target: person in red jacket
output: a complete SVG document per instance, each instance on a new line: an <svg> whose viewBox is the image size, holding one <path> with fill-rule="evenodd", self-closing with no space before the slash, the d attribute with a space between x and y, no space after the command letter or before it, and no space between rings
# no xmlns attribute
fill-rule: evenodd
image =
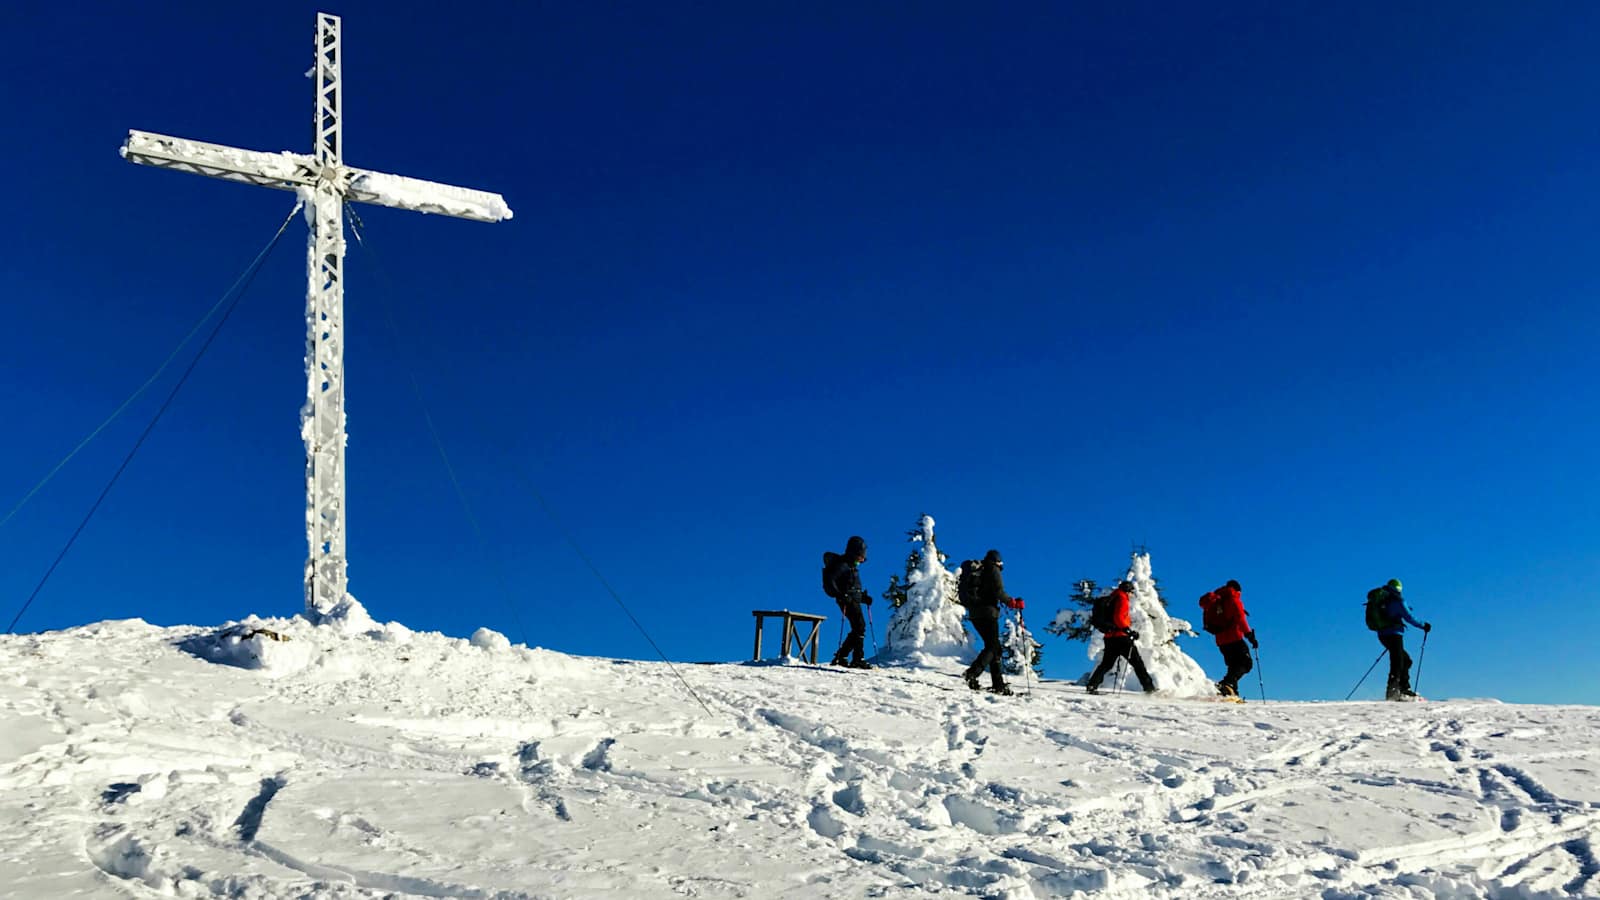
<svg viewBox="0 0 1600 900"><path fill-rule="evenodd" d="M1256 635L1249 625L1245 609L1242 604L1240 584L1235 580L1229 580L1225 585L1203 596L1199 601L1203 612L1203 623L1206 630L1215 635L1216 641L1228 668L1224 678L1215 684L1220 695L1239 698L1237 687L1239 680L1253 668L1251 648L1259 646Z"/></svg>
<svg viewBox="0 0 1600 900"><path fill-rule="evenodd" d="M1105 610L1102 621L1090 622L1104 634L1104 650L1101 661L1085 685L1087 693L1098 693L1101 682L1119 658L1127 658L1146 694L1157 690L1135 643L1139 633L1131 628L1130 598L1133 587L1131 582L1124 580L1106 597L1096 601L1097 607Z"/></svg>

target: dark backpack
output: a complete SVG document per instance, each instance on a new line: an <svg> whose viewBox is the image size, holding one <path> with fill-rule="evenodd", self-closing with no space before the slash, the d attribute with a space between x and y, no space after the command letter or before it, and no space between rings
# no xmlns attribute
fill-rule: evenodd
<svg viewBox="0 0 1600 900"><path fill-rule="evenodd" d="M840 599L834 594L833 577L838 562L841 558L839 554L831 552L823 553L822 586L824 593L831 598Z"/></svg>
<svg viewBox="0 0 1600 900"><path fill-rule="evenodd" d="M980 562L975 560L969 560L962 563L958 579L958 603L965 607L975 607L978 603L980 588Z"/></svg>
<svg viewBox="0 0 1600 900"><path fill-rule="evenodd" d="M1372 589L1368 592L1365 607L1365 619L1367 627L1373 631L1381 631L1393 625L1395 621L1389 617L1387 609L1389 599L1389 591L1386 586Z"/></svg>
<svg viewBox="0 0 1600 900"><path fill-rule="evenodd" d="M1113 620L1115 605L1114 595L1115 591L1095 598L1091 611L1089 623L1096 630L1104 633L1114 629L1115 625Z"/></svg>
<svg viewBox="0 0 1600 900"><path fill-rule="evenodd" d="M1224 612L1221 599L1217 598L1214 602L1203 609L1203 630L1214 635L1227 631L1230 625Z"/></svg>

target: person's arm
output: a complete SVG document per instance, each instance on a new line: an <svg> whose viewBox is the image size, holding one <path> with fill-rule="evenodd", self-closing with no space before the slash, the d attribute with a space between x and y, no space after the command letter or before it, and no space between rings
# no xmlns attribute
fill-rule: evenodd
<svg viewBox="0 0 1600 900"><path fill-rule="evenodd" d="M1431 629L1431 626L1417 620L1412 616L1403 599L1397 599L1400 617L1413 626L1426 631Z"/></svg>
<svg viewBox="0 0 1600 900"><path fill-rule="evenodd" d="M1131 630L1131 618L1128 594L1119 592L1119 598L1115 615L1113 621L1118 630L1126 632Z"/></svg>
<svg viewBox="0 0 1600 900"><path fill-rule="evenodd" d="M1253 631L1249 624L1247 614L1242 604L1242 599L1236 595L1232 595L1231 600L1233 616L1241 635L1254 646L1258 646Z"/></svg>

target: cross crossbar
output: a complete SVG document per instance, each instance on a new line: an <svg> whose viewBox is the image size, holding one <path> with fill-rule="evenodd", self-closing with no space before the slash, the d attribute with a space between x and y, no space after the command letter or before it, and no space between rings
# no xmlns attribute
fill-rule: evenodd
<svg viewBox="0 0 1600 900"><path fill-rule="evenodd" d="M131 129L120 154L130 162L283 190L314 187L323 178L312 156L292 153L256 151ZM500 194L341 165L331 175L347 200L486 222L509 220L514 215Z"/></svg>

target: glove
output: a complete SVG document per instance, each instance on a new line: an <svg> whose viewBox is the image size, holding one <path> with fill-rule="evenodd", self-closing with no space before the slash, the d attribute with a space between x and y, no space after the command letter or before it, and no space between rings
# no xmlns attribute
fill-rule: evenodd
<svg viewBox="0 0 1600 900"><path fill-rule="evenodd" d="M1425 634L1431 632L1431 623L1427 623L1425 622L1422 627Z"/></svg>
<svg viewBox="0 0 1600 900"><path fill-rule="evenodd" d="M1259 644L1255 633L1253 630L1246 633L1245 637L1253 648L1258 648Z"/></svg>
<svg viewBox="0 0 1600 900"><path fill-rule="evenodd" d="M1139 638L1140 634L1137 630L1130 628L1126 632L1129 639L1135 641Z"/></svg>

